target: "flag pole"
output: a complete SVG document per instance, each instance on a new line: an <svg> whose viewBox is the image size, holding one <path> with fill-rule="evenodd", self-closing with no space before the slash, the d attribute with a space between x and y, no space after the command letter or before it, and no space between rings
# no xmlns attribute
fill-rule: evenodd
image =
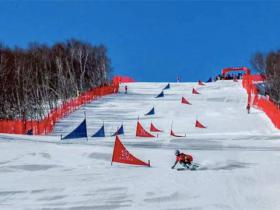
<svg viewBox="0 0 280 210"><path fill-rule="evenodd" d="M86 130L86 138L88 142L87 128L86 117L86 111L84 111L85 122L86 126L85 124Z"/></svg>

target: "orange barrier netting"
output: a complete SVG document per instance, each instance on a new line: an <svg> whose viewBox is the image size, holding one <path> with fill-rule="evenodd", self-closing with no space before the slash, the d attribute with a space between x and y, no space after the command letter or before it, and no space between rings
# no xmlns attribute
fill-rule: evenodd
<svg viewBox="0 0 280 210"><path fill-rule="evenodd" d="M270 119L276 128L280 129L280 110L279 106L278 106L268 98L263 96L258 95L258 93L257 89L254 85L254 82L263 81L264 81L264 78L260 75L244 75L242 82L243 87L246 89L248 96L248 103L251 104L264 112ZM254 96L253 102L252 99L252 93Z"/></svg>
<svg viewBox="0 0 280 210"><path fill-rule="evenodd" d="M121 83L135 82L136 81L132 78L127 76L115 76L113 79L113 84L116 85L117 85Z"/></svg>
<svg viewBox="0 0 280 210"><path fill-rule="evenodd" d="M273 102L268 99L264 98L265 97L260 97L257 95L256 95L253 102L253 105L260 109L269 117L276 128L280 129L280 110L278 106Z"/></svg>
<svg viewBox="0 0 280 210"><path fill-rule="evenodd" d="M56 122L76 110L81 106L99 97L118 92L118 84L113 84L115 85L106 86L95 88L82 94L74 99L70 99L66 102L61 105L61 107L51 110L47 117L41 120L0 120L0 133L26 134L31 128L33 134L38 135L48 134L52 132Z"/></svg>

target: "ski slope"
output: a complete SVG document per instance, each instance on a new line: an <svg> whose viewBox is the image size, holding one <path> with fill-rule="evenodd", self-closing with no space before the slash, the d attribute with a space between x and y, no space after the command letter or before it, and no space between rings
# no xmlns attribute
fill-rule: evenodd
<svg viewBox="0 0 280 210"><path fill-rule="evenodd" d="M196 83L171 83L171 89L164 91L165 98L155 98L167 83L129 83L121 85L119 94L107 96L84 106L56 124L53 134L49 136L31 136L0 134L0 209L66 209L77 210L90 209L105 210L110 209L201 210L232 209L247 210L280 209L280 184L279 180L280 174L280 132L275 129L263 112L252 108L249 115L246 111L247 95L240 82L219 81L199 87ZM76 127L84 118L86 112L88 133L92 135L101 127L104 121L106 135L111 136L123 122L125 135L120 137L127 149L134 155L144 161L151 161L151 168L119 164L115 163L111 166L111 157L115 137L97 138L88 137L88 141L82 140L60 141L60 135L66 135ZM179 171L170 169L175 160L174 149L193 154L195 162L201 165L197 171ZM164 131L155 138L135 138L136 123L138 118L147 131L151 122ZM193 127L197 118L208 129L200 129ZM177 138L169 136L171 124L175 133L187 137ZM183 95L193 105L186 105L179 103ZM155 116L144 116L153 106L155 110ZM191 93L192 88L196 88L201 94L196 96ZM128 85L128 94L124 94L124 85Z"/></svg>

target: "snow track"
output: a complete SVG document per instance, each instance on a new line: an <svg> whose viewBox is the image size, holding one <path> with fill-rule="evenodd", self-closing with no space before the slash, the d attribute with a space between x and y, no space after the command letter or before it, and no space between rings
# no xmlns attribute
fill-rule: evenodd
<svg viewBox="0 0 280 210"><path fill-rule="evenodd" d="M280 190L280 168L279 164L280 154L280 132L275 129L269 119L261 111L253 109L251 115L246 113L247 96L240 83L235 83L231 81L220 81L199 87L196 83L171 83L171 89L164 91L165 98L155 98L167 84L165 83L128 83L128 95L124 94L124 85L121 86L119 94L104 97L98 101L94 101L57 123L54 132L51 136L29 136L0 134L0 158L0 209L80 209L95 209L99 210L121 209L203 210L236 209L243 210L280 209L280 202L279 198ZM110 165L114 141L114 137L109 137L97 139L89 137L88 141L82 140L60 141L60 134L65 135L75 128L84 118L84 111L87 116L88 135L91 135L100 128L104 121L106 135L112 135L120 125L124 124L125 135L120 137L126 148L137 157L145 161L150 160L152 168L116 164ZM174 148L193 154L195 161L201 165L198 170L179 172L170 168L174 161ZM160 129L165 130L156 138L149 139L135 138L135 130L138 117L147 131L151 121ZM169 134L172 121L174 132L180 135L187 133L186 137L180 138L170 137ZM200 129L193 127L196 119L206 125L208 129ZM155 107L156 116L143 116L153 107ZM182 95L193 105L184 105L180 103ZM201 94L196 96L191 93L192 88L196 88Z"/></svg>

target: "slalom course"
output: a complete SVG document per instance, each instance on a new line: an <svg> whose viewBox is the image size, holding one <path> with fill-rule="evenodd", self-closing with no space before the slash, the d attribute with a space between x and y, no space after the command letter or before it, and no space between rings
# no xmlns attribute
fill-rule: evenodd
<svg viewBox="0 0 280 210"><path fill-rule="evenodd" d="M150 132L161 132L163 131L155 127L153 123L151 123L150 126Z"/></svg>
<svg viewBox="0 0 280 210"><path fill-rule="evenodd" d="M208 128L205 126L197 120L196 119L195 126L197 128Z"/></svg>
<svg viewBox="0 0 280 210"><path fill-rule="evenodd" d="M145 114L145 116L154 115L155 113L155 111L154 106L149 112Z"/></svg>
<svg viewBox="0 0 280 210"><path fill-rule="evenodd" d="M192 90L192 94L200 94L194 87Z"/></svg>
<svg viewBox="0 0 280 210"><path fill-rule="evenodd" d="M154 98L160 98L164 97L164 92L163 91Z"/></svg>
<svg viewBox="0 0 280 210"><path fill-rule="evenodd" d="M186 98L182 97L181 102L182 104L186 104L191 105L191 104Z"/></svg>
<svg viewBox="0 0 280 210"><path fill-rule="evenodd" d="M280 175L279 157L280 145L280 131L276 129L263 110L274 117L276 125L280 118L277 106L272 110L266 98L259 95L257 99L251 91L253 81L244 84L252 95L256 109L252 106L250 115L246 110L248 96L241 83L228 80L218 80L207 84L207 88L200 86L201 95L197 96L191 94L192 88L198 88L197 82L172 83L167 97L160 99L154 98L168 83L151 82L121 83L120 88L121 92L127 85L131 94L113 94L102 97L89 103L58 121L54 128L54 132L50 136L0 134L1 181L1 191L4 209L20 209L24 208L41 209L42 205L46 209L110 209L137 210L148 209L173 210L181 209L222 210L229 209L278 210L280 205L279 195L280 183L276 181ZM86 125L91 136L105 123L106 139L99 141L95 138L67 140L60 141L61 133L65 136L74 130L84 119L84 110L87 114ZM176 149L193 156L193 163L199 163L199 168L195 171L190 170L178 171L179 164L172 170L171 168L176 159L174 153ZM136 124L140 113L144 116L138 122L151 134L158 137L154 139L135 137ZM119 128L123 124L125 136L111 137ZM154 107L157 116L145 117L144 113ZM183 95L193 105L180 104ZM196 118L207 129L195 127ZM150 131L151 123L162 133ZM172 119L175 123L172 129L172 137L170 130ZM152 164L152 168L148 168L149 160ZM188 181L183 186L182 180Z"/></svg>
<svg viewBox="0 0 280 210"><path fill-rule="evenodd" d="M155 137L155 136L151 134L143 128L143 126L139 123L141 122L137 121L136 134L137 137L146 137L150 138Z"/></svg>
<svg viewBox="0 0 280 210"><path fill-rule="evenodd" d="M112 157L111 166L113 162L116 162L126 164L137 165L142 166L146 166L150 167L150 162L146 163L137 158L130 153L125 147L120 140L118 136L116 136L115 141Z"/></svg>
<svg viewBox="0 0 280 210"><path fill-rule="evenodd" d="M121 127L117 129L117 131L111 136L124 135L124 129L122 124Z"/></svg>
<svg viewBox="0 0 280 210"><path fill-rule="evenodd" d="M86 138L88 137L87 134L87 130L86 119L84 119L81 124L70 133L66 136L61 138L61 140L72 139L82 138Z"/></svg>
<svg viewBox="0 0 280 210"><path fill-rule="evenodd" d="M105 135L104 122L102 126L94 135L93 133L92 137L105 137Z"/></svg>

